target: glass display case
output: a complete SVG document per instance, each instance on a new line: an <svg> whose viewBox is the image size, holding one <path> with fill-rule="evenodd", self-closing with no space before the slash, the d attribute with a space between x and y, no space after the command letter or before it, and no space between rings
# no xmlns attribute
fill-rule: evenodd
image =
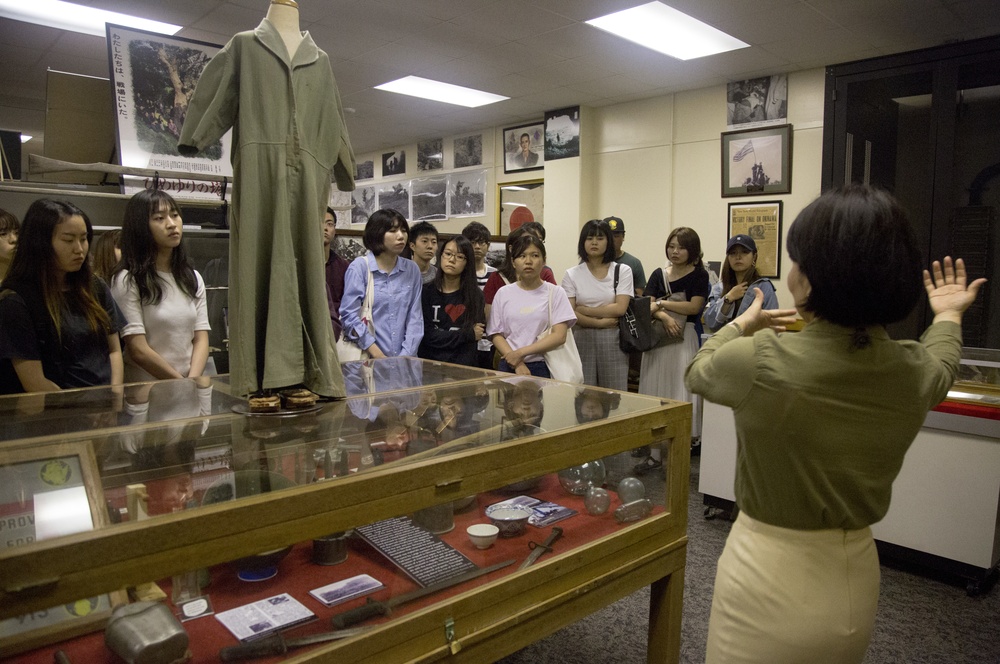
<svg viewBox="0 0 1000 664"><path fill-rule="evenodd" d="M237 414L245 402L230 395L226 378L181 380L0 398L0 499L4 528L0 529L0 651L24 651L23 661L49 661L58 646L74 661L116 662L97 629L124 589L154 582L172 599L172 611L191 598L207 598L214 614L183 621L194 662L219 662L219 650L260 635L270 646L295 647L297 638L334 630L330 620L347 612L364 629L341 640L301 647L293 661L380 662L430 660L460 652L462 661L492 661L644 586L652 585L649 661L678 661L685 552L691 412L690 404L407 358L386 359L343 364L350 397L301 412L251 416ZM244 634L220 618L226 611L286 594L316 618L276 641L263 621ZM83 601L93 618L85 625L70 617L32 629L33 617ZM631 450L649 445L662 447L663 468L636 478ZM474 541L466 529L474 525L499 525L501 538ZM520 507L528 523L508 523L500 517ZM343 589L362 583L361 598Z"/></svg>

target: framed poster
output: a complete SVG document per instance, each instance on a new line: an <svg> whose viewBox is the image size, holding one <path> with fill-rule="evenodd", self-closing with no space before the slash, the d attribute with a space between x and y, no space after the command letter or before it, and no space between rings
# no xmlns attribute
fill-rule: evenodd
<svg viewBox="0 0 1000 664"><path fill-rule="evenodd" d="M196 173L232 177L231 152L231 131L215 144L195 156L181 156L177 149L177 142L189 101L205 66L222 46L110 24L106 24L107 39L112 82L113 106L116 116L118 154L121 165L167 172ZM166 178L163 188L181 197L219 200L221 193L221 183ZM123 193L131 194L144 189L143 178L122 177Z"/></svg>
<svg viewBox="0 0 1000 664"><path fill-rule="evenodd" d="M544 163L544 123L532 123L503 129L504 172L508 173L543 169Z"/></svg>
<svg viewBox="0 0 1000 664"><path fill-rule="evenodd" d="M405 174L406 170L406 154L404 150L382 153L382 177L387 177Z"/></svg>
<svg viewBox="0 0 1000 664"><path fill-rule="evenodd" d="M545 137L544 154L545 160L553 160L580 156L580 106L566 108L552 111L545 112Z"/></svg>
<svg viewBox="0 0 1000 664"><path fill-rule="evenodd" d="M30 447L6 449L0 453L0 511L3 515L0 542L0 549L28 545L36 541L89 531L107 525L107 514L96 461L91 446L85 442L34 444ZM0 621L0 652L10 655L100 629L104 626L113 607L127 602L124 592L115 592Z"/></svg>
<svg viewBox="0 0 1000 664"><path fill-rule="evenodd" d="M792 125L784 125L723 133L721 142L722 170L722 197L791 193Z"/></svg>
<svg viewBox="0 0 1000 664"><path fill-rule="evenodd" d="M443 139L440 138L417 143L417 167L418 171L422 171L439 170L443 168Z"/></svg>
<svg viewBox="0 0 1000 664"><path fill-rule="evenodd" d="M729 82L727 86L727 129L749 129L762 126L783 124L787 122L787 96L788 88L787 73L739 81Z"/></svg>
<svg viewBox="0 0 1000 664"><path fill-rule="evenodd" d="M511 182L498 184L497 200L498 204L497 225L497 234L504 237L517 228L527 222L534 221L544 224L544 179L539 179Z"/></svg>
<svg viewBox="0 0 1000 664"><path fill-rule="evenodd" d="M449 174L449 218L455 218L481 216L485 214L485 198L488 176L485 170L473 170Z"/></svg>
<svg viewBox="0 0 1000 664"><path fill-rule="evenodd" d="M728 238L738 234L745 234L752 238L758 249L757 268L761 276L769 278L780 278L781 241L782 233L782 201L766 201L755 203L729 203Z"/></svg>

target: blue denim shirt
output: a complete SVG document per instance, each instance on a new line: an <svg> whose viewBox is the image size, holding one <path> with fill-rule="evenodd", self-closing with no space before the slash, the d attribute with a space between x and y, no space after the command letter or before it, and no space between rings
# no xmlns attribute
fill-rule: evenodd
<svg viewBox="0 0 1000 664"><path fill-rule="evenodd" d="M354 259L347 270L343 297L340 307L341 322L347 339L357 343L361 349L366 349L376 342L386 356L417 356L417 350L423 335L423 319L421 303L422 279L419 269L413 261L400 257L391 272L387 274L378 267L375 256L370 253ZM373 317L375 332L374 337L361 320L360 312L366 289L369 272L374 279Z"/></svg>

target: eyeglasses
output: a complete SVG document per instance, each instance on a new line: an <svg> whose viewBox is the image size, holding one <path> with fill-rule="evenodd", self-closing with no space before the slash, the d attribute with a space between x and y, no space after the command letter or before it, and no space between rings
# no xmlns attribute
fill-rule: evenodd
<svg viewBox="0 0 1000 664"><path fill-rule="evenodd" d="M449 251L443 251L442 254L442 260L453 259L459 262L464 262L468 259L462 254L457 254L453 252Z"/></svg>
<svg viewBox="0 0 1000 664"><path fill-rule="evenodd" d="M324 227L329 228L335 228L335 226L336 222L328 220L324 222Z"/></svg>

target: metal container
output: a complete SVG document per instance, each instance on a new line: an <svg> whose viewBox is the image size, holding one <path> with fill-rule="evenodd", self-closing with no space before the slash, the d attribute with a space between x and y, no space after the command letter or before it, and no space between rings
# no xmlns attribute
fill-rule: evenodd
<svg viewBox="0 0 1000 664"><path fill-rule="evenodd" d="M157 602L143 601L127 605L118 606L113 611L105 631L105 643L109 649L130 664L167 664L183 660L186 656L190 639L181 624L166 605Z"/></svg>
<svg viewBox="0 0 1000 664"><path fill-rule="evenodd" d="M312 559L313 563L319 565L334 565L345 561L348 555L347 548L347 540L350 533L338 532L322 537L313 540Z"/></svg>

